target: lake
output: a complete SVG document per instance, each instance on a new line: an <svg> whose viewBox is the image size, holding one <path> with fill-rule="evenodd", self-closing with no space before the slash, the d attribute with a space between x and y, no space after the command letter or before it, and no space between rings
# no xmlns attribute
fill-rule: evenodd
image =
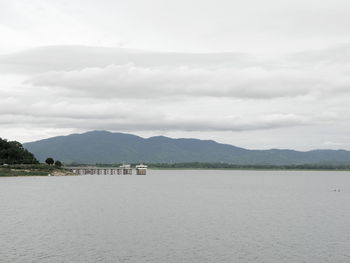
<svg viewBox="0 0 350 263"><path fill-rule="evenodd" d="M158 262L279 262L338 262L350 263L350 172L322 171L249 171L181 170L149 170L147 176L105 175L94 175L71 177L32 177L0 178L0 262Z"/></svg>

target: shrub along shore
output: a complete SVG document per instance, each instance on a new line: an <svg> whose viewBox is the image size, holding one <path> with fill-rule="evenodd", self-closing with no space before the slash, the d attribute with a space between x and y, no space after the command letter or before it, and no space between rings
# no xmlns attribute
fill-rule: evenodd
<svg viewBox="0 0 350 263"><path fill-rule="evenodd" d="M0 166L0 176L50 176L48 175L55 176L67 176L76 175L67 169L60 167L50 166L46 164L17 164L15 165L4 165Z"/></svg>

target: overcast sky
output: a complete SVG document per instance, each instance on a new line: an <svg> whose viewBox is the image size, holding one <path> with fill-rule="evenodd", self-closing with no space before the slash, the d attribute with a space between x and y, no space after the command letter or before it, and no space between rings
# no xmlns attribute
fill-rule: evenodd
<svg viewBox="0 0 350 263"><path fill-rule="evenodd" d="M252 149L283 148L306 150L323 148L350 149L350 0L239 0L130 0L126 1L110 0L0 0L0 137L26 142L56 136L95 130L106 130L132 133L145 137L156 135L210 139Z"/></svg>

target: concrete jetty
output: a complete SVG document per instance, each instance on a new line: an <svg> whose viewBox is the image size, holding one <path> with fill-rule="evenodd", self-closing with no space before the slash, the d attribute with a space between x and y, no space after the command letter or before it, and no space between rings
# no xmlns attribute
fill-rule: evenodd
<svg viewBox="0 0 350 263"><path fill-rule="evenodd" d="M72 173L79 175L132 175L133 173L133 168L128 164L124 164L118 167L100 167L94 166L68 167ZM139 164L141 165L136 165L135 169L136 171L136 175L146 175L147 171L147 165Z"/></svg>

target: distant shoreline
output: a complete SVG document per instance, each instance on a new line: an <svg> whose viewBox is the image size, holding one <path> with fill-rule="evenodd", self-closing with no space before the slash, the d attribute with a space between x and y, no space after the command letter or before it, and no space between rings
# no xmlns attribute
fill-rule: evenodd
<svg viewBox="0 0 350 263"><path fill-rule="evenodd" d="M346 169L296 169L292 169L272 168L225 168L152 168L152 167L148 169L151 170L211 170L216 171L214 170L223 171L350 171L350 168Z"/></svg>
<svg viewBox="0 0 350 263"><path fill-rule="evenodd" d="M4 165L0 166L0 177L17 177L40 176L75 176L75 174L74 174L67 169L63 168L59 168L54 166L50 166L45 164L15 164L13 165Z"/></svg>
<svg viewBox="0 0 350 263"><path fill-rule="evenodd" d="M194 162L190 163L147 163L148 169L155 170L213 170L254 170L258 171L283 170L295 170L308 171L306 170L315 171L350 171L350 165L340 164L310 164L288 165L242 165L222 163L209 163ZM91 166L91 165L99 167L117 167L121 164L118 163L114 164L104 164L100 163L94 164L75 164L71 166ZM133 162L131 165L135 165Z"/></svg>
<svg viewBox="0 0 350 263"><path fill-rule="evenodd" d="M350 165L321 165L315 164L293 165L280 166L264 165L236 165L220 163L183 163L167 164L161 163L163 164L147 164L149 170L172 170L176 171L187 170L195 170L202 171L200 170L235 171L305 171L303 172L312 171L335 171L343 172L350 171ZM43 164L22 165L16 165L0 166L0 177L45 176L74 176L76 175L69 170L69 164L65 169L64 167L60 168ZM85 167L89 166L104 167L119 167L120 164L75 164L75 166Z"/></svg>

